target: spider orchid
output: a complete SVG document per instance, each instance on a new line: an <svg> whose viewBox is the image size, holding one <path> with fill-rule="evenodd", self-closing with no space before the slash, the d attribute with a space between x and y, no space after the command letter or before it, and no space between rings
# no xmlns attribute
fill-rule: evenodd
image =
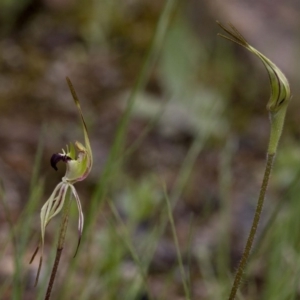
<svg viewBox="0 0 300 300"><path fill-rule="evenodd" d="M71 82L69 78L66 78L67 82L80 115L84 136L84 145L77 141L69 146L66 147L66 152L63 148L62 153L53 154L50 161L51 166L57 171L57 163L61 161L66 163L66 172L61 182L57 185L49 198L43 206L40 213L41 223L41 237L40 241L41 249L41 254L39 267L36 280L37 283L41 267L44 248L45 231L47 226L53 217L57 215L61 211L64 206L68 190L72 197L73 196L76 201L79 213L78 230L78 236L79 234L78 242L75 254L76 255L78 248L80 244L84 221L84 218L81 205L80 200L74 185L76 182L84 180L90 172L92 167L93 161L92 153L87 131L87 128L83 117L82 112L78 98ZM38 246L30 262L32 262L40 247Z"/></svg>

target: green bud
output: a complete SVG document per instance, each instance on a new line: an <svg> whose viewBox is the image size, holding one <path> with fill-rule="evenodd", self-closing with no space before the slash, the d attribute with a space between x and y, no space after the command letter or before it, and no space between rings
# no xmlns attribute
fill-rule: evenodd
<svg viewBox="0 0 300 300"><path fill-rule="evenodd" d="M286 113L287 106L291 98L290 89L289 83L287 79L280 69L271 61L265 56L249 44L246 40L236 28L231 24L229 24L229 29L217 21L217 23L229 36L218 34L220 36L242 46L257 56L262 62L267 70L270 82L271 90L271 94L269 100L267 104L267 109L270 113L271 127L270 142L269 140L268 154L275 154L277 149L278 144L281 134L283 126Z"/></svg>

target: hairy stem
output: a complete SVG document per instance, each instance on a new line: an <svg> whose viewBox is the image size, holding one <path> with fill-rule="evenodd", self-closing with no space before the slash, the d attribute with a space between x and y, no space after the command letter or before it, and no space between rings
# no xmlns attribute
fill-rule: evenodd
<svg viewBox="0 0 300 300"><path fill-rule="evenodd" d="M56 255L49 282L45 298L45 300L49 300L50 298L52 289L56 275L62 252L66 233L68 223L70 207L72 195L72 193L70 193L70 198L68 202L67 200L64 208L60 230Z"/></svg>
<svg viewBox="0 0 300 300"><path fill-rule="evenodd" d="M235 276L234 282L230 293L229 300L234 300L236 296L237 291L242 279L246 264L250 254L254 239L256 233L260 218L267 189L271 171L275 156L275 154L267 154L267 161L264 175L261 188L255 213L252 225L247 241L242 257L239 264L237 272Z"/></svg>

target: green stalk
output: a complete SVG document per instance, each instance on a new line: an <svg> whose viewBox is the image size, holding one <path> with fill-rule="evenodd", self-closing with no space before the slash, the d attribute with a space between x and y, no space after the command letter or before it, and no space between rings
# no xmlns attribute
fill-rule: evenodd
<svg viewBox="0 0 300 300"><path fill-rule="evenodd" d="M253 243L254 238L256 233L260 218L267 189L271 171L274 162L275 154L268 154L267 158L267 162L263 179L261 187L257 205L252 225L247 241L242 257L239 264L238 268L231 291L229 298L229 300L234 300L239 286L242 279L243 275L251 250Z"/></svg>
<svg viewBox="0 0 300 300"><path fill-rule="evenodd" d="M67 202L64 207L61 225L59 235L57 248L56 255L49 282L45 298L45 300L49 300L50 298L52 289L56 275L62 252L66 234L69 216L71 200L72 200L72 194L70 191L70 198Z"/></svg>

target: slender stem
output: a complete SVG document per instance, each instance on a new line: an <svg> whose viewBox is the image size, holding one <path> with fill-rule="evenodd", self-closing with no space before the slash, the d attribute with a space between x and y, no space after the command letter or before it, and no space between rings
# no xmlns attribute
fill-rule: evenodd
<svg viewBox="0 0 300 300"><path fill-rule="evenodd" d="M141 260L137 253L136 249L134 247L130 241L130 235L124 222L117 209L113 202L109 199L108 202L109 206L115 217L117 221L121 224L122 228L121 227L122 232L118 233L120 237L131 253L132 256L135 262L140 270L140 272L145 288L147 292L147 295L150 300L153 299L152 295L147 279L147 275L145 271Z"/></svg>
<svg viewBox="0 0 300 300"><path fill-rule="evenodd" d="M231 291L229 298L229 300L234 300L236 296L237 291L242 279L245 267L250 254L254 239L257 229L259 223L260 217L262 210L266 192L268 185L269 180L272 167L274 161L275 155L274 153L267 155L267 162L260 192L256 209L252 225L247 241L242 257L239 264L238 268Z"/></svg>
<svg viewBox="0 0 300 300"><path fill-rule="evenodd" d="M63 213L59 236L58 243L55 260L54 263L52 270L51 275L46 294L45 299L45 300L49 300L50 298L53 285L56 275L61 256L62 251L66 233L68 223L70 206L72 197L72 193L70 193L70 198L65 205Z"/></svg>
<svg viewBox="0 0 300 300"><path fill-rule="evenodd" d="M164 185L164 191L167 207L169 220L170 222L172 233L174 239L177 256L180 271L185 294L185 299L190 300L191 300L191 294L189 289L188 282L185 270L184 269L181 252L180 253L179 243L178 239L174 220L172 212L172 209L169 197L167 195L166 189Z"/></svg>

